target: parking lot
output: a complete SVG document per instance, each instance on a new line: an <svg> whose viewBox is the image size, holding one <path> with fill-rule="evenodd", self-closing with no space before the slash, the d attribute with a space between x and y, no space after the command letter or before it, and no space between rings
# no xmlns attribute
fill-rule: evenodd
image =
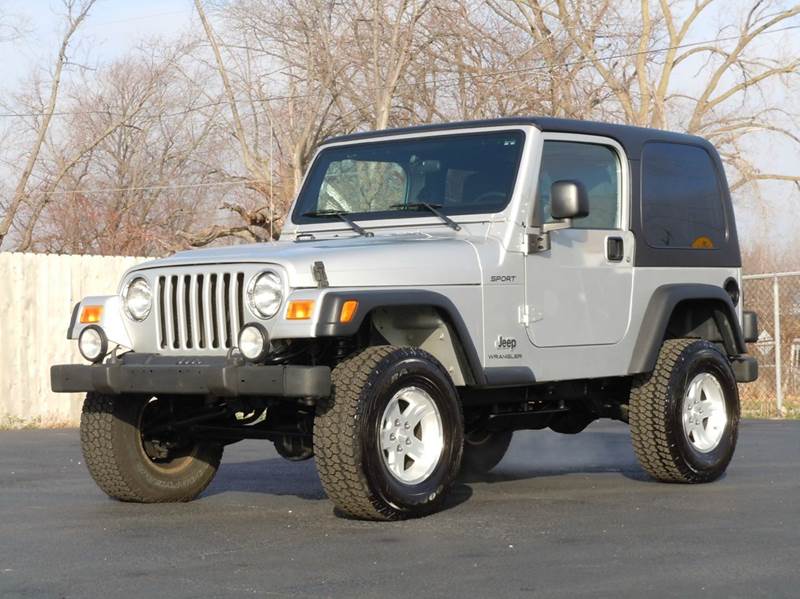
<svg viewBox="0 0 800 599"><path fill-rule="evenodd" d="M725 479L706 486L663 485L648 481L635 463L626 427L615 423L594 423L586 433L572 437L546 432L518 432L508 457L484 480L460 482L446 511L426 519L396 523L368 523L337 518L326 500L311 461L294 465L279 458L269 443L247 442L229 447L215 482L197 502L178 505L133 505L110 501L94 486L81 462L77 430L1 432L0 440L0 597L224 597L228 596L379 597L642 596L798 596L800 554L800 422L744 421L738 451Z"/></svg>

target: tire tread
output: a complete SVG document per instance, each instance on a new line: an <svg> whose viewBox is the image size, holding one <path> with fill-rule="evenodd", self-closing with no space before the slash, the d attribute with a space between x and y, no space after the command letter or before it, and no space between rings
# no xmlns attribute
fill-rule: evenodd
<svg viewBox="0 0 800 599"><path fill-rule="evenodd" d="M198 483L187 487L182 492L166 494L145 489L134 480L123 463L119 460L114 446L115 438L115 421L119 418L117 405L121 398L97 393L88 393L83 404L80 427L81 448L89 473L98 486L110 497L126 502L149 503L162 503L185 502L192 500L205 490L213 479L221 459L222 449L215 453L207 472Z"/></svg>
<svg viewBox="0 0 800 599"><path fill-rule="evenodd" d="M373 520L390 520L399 518L399 512L383 504L371 491L367 481L360 469L360 441L357 437L353 421L358 419L362 390L368 387L370 379L380 363L400 349L392 346L373 346L341 362L332 372L332 395L325 409L318 410L314 426L314 449L317 467L323 487L328 496L340 510L358 518Z"/></svg>
<svg viewBox="0 0 800 599"><path fill-rule="evenodd" d="M652 372L635 377L630 393L629 418L634 452L642 468L651 476L660 482L681 483L697 483L706 482L711 479L706 473L696 471L689 467L681 457L678 448L671 438L676 432L671 430L670 421L668 395L671 390L673 376L685 352L690 346L700 343L719 351L710 343L696 339L669 339L664 342Z"/></svg>

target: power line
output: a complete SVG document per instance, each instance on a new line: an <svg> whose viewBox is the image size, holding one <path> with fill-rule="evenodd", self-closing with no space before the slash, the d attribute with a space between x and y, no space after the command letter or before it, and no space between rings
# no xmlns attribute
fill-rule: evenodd
<svg viewBox="0 0 800 599"><path fill-rule="evenodd" d="M654 54L740 39L741 35L735 35L645 50L612 54L552 64L542 64L534 66L502 69L478 73L463 73L453 76L441 78L437 77L426 79L419 83L413 82L398 85L399 88L412 87L422 84L431 85L435 84L441 87L447 87L460 84L463 79L477 79L550 70L615 59ZM228 104L227 98L177 111L135 115L139 118L148 119L160 119L186 115L208 108L218 107ZM316 97L318 93L306 93L304 94L281 94L264 97L254 100L259 103ZM125 116L124 114L100 110L91 111L55 111L52 116L106 115L117 117ZM23 118L44 117L48 113L40 112L18 113L17 112L0 113L0 118ZM792 25L762 32L759 36L800 29L800 25ZM380 88L365 87L362 92L379 91ZM260 114L266 111L254 111L245 116ZM286 69L282 68L272 72L273 75ZM367 107L367 103L355 108Z"/></svg>
<svg viewBox="0 0 800 599"><path fill-rule="evenodd" d="M137 21L148 20L168 16L183 15L191 18L194 14L193 11L188 12L184 11L172 11L168 12L164 12L125 18L113 20L97 23L89 22L84 25L84 29L87 29Z"/></svg>
<svg viewBox="0 0 800 599"><path fill-rule="evenodd" d="M155 185L106 188L64 190L52 190L40 192L37 195L86 195L104 193L138 191L164 191L214 187L260 183L267 184L269 180L255 179L240 179L232 181L222 181L202 183L167 185Z"/></svg>

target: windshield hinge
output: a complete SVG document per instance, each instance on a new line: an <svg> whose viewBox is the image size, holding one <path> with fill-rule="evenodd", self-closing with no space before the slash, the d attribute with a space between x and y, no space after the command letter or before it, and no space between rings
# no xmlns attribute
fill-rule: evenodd
<svg viewBox="0 0 800 599"><path fill-rule="evenodd" d="M529 307L526 303L526 305L519 306L518 311L519 323L525 326L529 325Z"/></svg>

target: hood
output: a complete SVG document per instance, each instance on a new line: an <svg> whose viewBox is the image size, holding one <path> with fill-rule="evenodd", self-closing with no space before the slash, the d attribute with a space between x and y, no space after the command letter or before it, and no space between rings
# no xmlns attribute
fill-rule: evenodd
<svg viewBox="0 0 800 599"><path fill-rule="evenodd" d="M479 284L481 280L480 268L476 247L476 243L486 243L485 239L439 236L420 233L403 234L381 234L374 237L351 237L312 241L284 241L192 250L178 253L167 258L147 262L135 270L208 264L245 263L278 264L286 270L290 286L296 288L317 286L312 274L312 266L317 261L323 261L330 287L407 286L425 286L471 284Z"/></svg>

